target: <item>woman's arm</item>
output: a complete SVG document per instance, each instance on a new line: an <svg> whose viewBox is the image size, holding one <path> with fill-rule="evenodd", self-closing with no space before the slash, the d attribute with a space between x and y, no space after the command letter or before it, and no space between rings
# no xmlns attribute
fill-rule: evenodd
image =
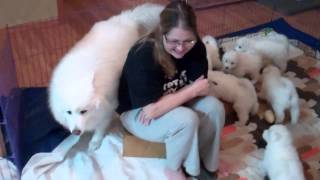
<svg viewBox="0 0 320 180"><path fill-rule="evenodd" d="M143 107L141 112L140 113L140 119L139 117L140 122L144 124L145 125L149 125L152 119L155 119L159 117L168 112L176 107L181 105L187 102L196 97L207 95L209 90L209 81L202 76L201 77L191 84L174 93L166 95L165 95L159 99L159 100L154 103L149 104Z"/></svg>

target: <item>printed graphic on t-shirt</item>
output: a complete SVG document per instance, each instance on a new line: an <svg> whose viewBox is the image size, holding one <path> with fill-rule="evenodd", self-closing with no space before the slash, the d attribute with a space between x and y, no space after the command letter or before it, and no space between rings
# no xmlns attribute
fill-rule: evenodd
<svg viewBox="0 0 320 180"><path fill-rule="evenodd" d="M177 71L175 75L173 78L168 79L168 83L167 81L163 86L163 91L165 95L168 94L174 93L175 92L183 87L189 83L186 71L187 72L188 71L184 70L180 72L180 74L179 75Z"/></svg>

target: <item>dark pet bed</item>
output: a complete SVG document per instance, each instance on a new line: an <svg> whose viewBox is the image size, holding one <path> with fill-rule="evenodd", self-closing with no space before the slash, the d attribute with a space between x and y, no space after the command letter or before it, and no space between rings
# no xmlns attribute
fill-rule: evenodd
<svg viewBox="0 0 320 180"><path fill-rule="evenodd" d="M267 6L281 13L286 15L290 15L301 12L307 10L320 7L320 0L258 0L258 2Z"/></svg>

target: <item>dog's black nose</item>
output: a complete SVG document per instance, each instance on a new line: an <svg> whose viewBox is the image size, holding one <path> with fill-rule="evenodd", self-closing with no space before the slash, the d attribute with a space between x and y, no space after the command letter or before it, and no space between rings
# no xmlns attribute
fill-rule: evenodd
<svg viewBox="0 0 320 180"><path fill-rule="evenodd" d="M72 134L76 135L80 135L81 134L81 130L77 129L74 129L72 132Z"/></svg>

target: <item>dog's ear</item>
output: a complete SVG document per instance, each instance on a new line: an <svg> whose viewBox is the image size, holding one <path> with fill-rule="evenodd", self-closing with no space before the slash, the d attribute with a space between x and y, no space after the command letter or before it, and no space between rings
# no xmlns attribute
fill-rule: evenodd
<svg viewBox="0 0 320 180"><path fill-rule="evenodd" d="M97 90L99 85L98 82L97 77L97 73L93 72L91 75L92 78L91 79L92 85L95 91Z"/></svg>
<svg viewBox="0 0 320 180"><path fill-rule="evenodd" d="M93 101L92 102L95 108L98 109L98 108L106 105L107 103L105 98L98 95L96 95L93 97Z"/></svg>

